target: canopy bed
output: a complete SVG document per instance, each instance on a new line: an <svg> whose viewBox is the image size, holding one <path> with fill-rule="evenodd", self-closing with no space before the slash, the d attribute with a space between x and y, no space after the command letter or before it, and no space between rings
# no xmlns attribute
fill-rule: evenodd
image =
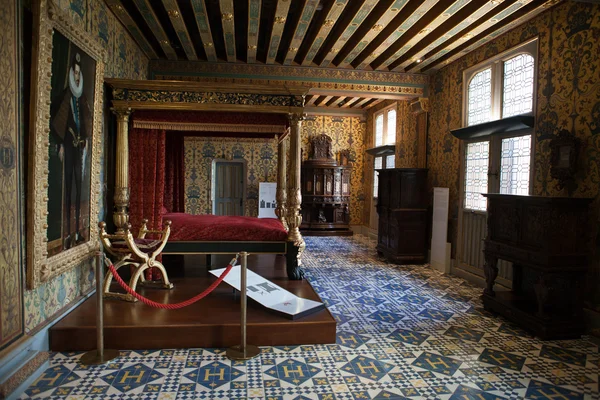
<svg viewBox="0 0 600 400"><path fill-rule="evenodd" d="M114 210L113 219L117 232L122 232L133 219L149 218L151 227L160 228L162 221L173 219L171 237L162 254L183 254L187 253L204 254L247 252L286 254L287 272L289 279L301 279L300 258L305 245L299 230L301 197L300 190L300 130L303 117L303 99L308 87L282 87L259 85L224 86L220 84L171 81L143 81L107 79L106 83L112 88L113 100L113 111L117 117ZM152 180L142 193L135 193L134 186L130 185L130 146L152 147L154 143L146 137L140 142L131 141L129 115L137 110L167 110L174 113L184 111L216 111L243 113L251 120L251 113L267 113L287 116L287 129L282 129L281 134L276 136L278 144L276 211L279 221L275 220L268 223L257 221L251 222L254 217L231 218L225 221L229 227L205 230L189 228L193 226L199 228L214 216L190 216L177 213L165 214L164 209L151 201L144 201L158 185L164 184L164 174L172 173L158 168L142 171L147 176L153 176ZM220 231L222 235L233 227L245 226L246 236L238 229L237 235L215 236ZM289 169L286 173L286 142L289 142ZM185 130L186 121L170 121L181 125L176 129ZM171 204L171 211L183 211L180 205ZM256 235L256 223L261 225L263 236ZM243 129L243 122L231 129ZM156 154L158 161L166 155ZM189 218L203 217L192 222ZM160 129L165 126L153 126Z"/></svg>

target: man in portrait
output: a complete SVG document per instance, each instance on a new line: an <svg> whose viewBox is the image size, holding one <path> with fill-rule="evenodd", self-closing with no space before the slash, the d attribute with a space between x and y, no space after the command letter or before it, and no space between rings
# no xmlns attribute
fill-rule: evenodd
<svg viewBox="0 0 600 400"><path fill-rule="evenodd" d="M64 175L64 208L66 215L63 221L64 248L67 249L85 240L80 229L81 200L83 177L85 172L87 151L90 147L88 142L92 137L92 111L83 89L84 79L80 54L76 51L69 65L68 78L68 85L53 104L51 130L58 145L58 154L60 161L64 163L63 167ZM75 219L74 227L71 218L72 202L74 203ZM73 184L75 188L75 195L72 199Z"/></svg>

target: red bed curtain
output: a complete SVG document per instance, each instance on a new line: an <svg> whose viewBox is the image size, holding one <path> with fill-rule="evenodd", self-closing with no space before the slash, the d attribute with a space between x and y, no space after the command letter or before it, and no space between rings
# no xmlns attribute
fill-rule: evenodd
<svg viewBox="0 0 600 400"><path fill-rule="evenodd" d="M179 132L169 132L166 139L165 181L164 200L164 206L170 212L184 212L184 188L185 184L184 177L184 134Z"/></svg>

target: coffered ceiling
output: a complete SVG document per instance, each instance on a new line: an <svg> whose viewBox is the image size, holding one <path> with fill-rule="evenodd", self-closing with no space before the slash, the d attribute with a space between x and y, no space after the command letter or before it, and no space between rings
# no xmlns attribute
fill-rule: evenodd
<svg viewBox="0 0 600 400"><path fill-rule="evenodd" d="M561 0L105 0L151 60L184 61L292 67L306 67L357 71L431 73L511 28L533 17ZM312 93L306 100L313 106L365 108L374 105L378 98L365 96L341 96L331 93Z"/></svg>

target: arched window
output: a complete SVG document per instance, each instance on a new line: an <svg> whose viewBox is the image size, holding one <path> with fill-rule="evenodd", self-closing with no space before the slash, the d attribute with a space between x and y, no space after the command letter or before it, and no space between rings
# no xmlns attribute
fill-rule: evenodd
<svg viewBox="0 0 600 400"><path fill-rule="evenodd" d="M502 110L502 118L508 117L525 113L532 111L533 100L534 76L534 67L535 63L532 55L526 53L522 53L503 62L503 87Z"/></svg>
<svg viewBox="0 0 600 400"><path fill-rule="evenodd" d="M490 67L475 74L471 79L468 86L468 126L490 121L492 118L492 82L491 78L492 74L492 68Z"/></svg>

